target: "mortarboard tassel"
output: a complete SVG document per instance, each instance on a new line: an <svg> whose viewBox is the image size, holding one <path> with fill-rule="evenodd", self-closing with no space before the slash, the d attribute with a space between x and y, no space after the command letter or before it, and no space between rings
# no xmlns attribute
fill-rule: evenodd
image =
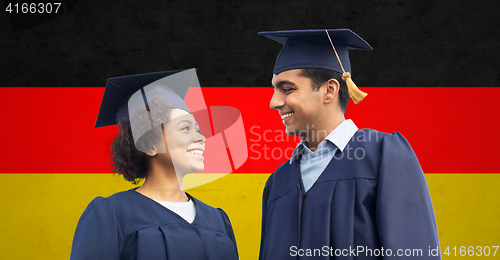
<svg viewBox="0 0 500 260"><path fill-rule="evenodd" d="M328 30L324 29L328 37L341 67L343 71L342 79L345 81L347 86L349 95L353 100L355 104L357 104L363 100L368 94L358 89L356 85L353 81L350 73L345 71L343 67L342 63L338 55L331 39L329 35Z"/></svg>
<svg viewBox="0 0 500 260"><path fill-rule="evenodd" d="M348 90L348 92L350 96L353 100L355 104L357 104L363 100L368 94L358 89L358 88L351 78L351 76L349 72L344 72L342 76L342 78L346 83Z"/></svg>

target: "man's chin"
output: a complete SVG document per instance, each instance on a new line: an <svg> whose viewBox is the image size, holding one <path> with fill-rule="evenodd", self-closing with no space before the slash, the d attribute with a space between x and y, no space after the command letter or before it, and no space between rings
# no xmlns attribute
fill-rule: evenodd
<svg viewBox="0 0 500 260"><path fill-rule="evenodd" d="M294 129L293 128L287 127L285 130L286 134L293 136L300 136L300 132L302 131Z"/></svg>

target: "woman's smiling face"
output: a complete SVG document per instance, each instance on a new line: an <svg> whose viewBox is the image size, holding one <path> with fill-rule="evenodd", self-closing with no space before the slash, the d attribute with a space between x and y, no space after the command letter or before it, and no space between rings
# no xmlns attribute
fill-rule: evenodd
<svg viewBox="0 0 500 260"><path fill-rule="evenodd" d="M177 175L183 175L203 170L204 168L203 159L203 153L205 146L205 142L206 138L202 135L197 123L192 114L184 110L174 108L171 112L169 121L165 124L163 129L165 145L167 152L165 155L170 158Z"/></svg>

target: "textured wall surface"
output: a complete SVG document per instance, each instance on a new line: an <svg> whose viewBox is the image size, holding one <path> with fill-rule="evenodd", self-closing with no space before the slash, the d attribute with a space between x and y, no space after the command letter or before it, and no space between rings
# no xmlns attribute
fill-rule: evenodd
<svg viewBox="0 0 500 260"><path fill-rule="evenodd" d="M258 35L258 31L296 29L350 28L374 47L373 51L351 51L354 78L359 86L499 86L500 53L497 48L500 31L499 2L494 0L470 1L461 0L375 1L322 0L318 1L211 1L189 0L185 1L115 0L104 1L66 0L61 15L51 18L28 15L7 16L5 11L0 14L0 46L2 79L0 86L103 86L107 77L157 71L197 67L202 86L269 86L275 58L280 51L281 45Z"/></svg>

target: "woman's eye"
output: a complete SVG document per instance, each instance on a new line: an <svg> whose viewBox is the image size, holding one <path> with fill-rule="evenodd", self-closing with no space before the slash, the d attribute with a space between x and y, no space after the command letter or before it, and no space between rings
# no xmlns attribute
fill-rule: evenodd
<svg viewBox="0 0 500 260"><path fill-rule="evenodd" d="M198 134L201 134L202 132L201 128L200 130L199 128L197 131Z"/></svg>
<svg viewBox="0 0 500 260"><path fill-rule="evenodd" d="M182 130L189 131L189 126L185 126L180 129Z"/></svg>

